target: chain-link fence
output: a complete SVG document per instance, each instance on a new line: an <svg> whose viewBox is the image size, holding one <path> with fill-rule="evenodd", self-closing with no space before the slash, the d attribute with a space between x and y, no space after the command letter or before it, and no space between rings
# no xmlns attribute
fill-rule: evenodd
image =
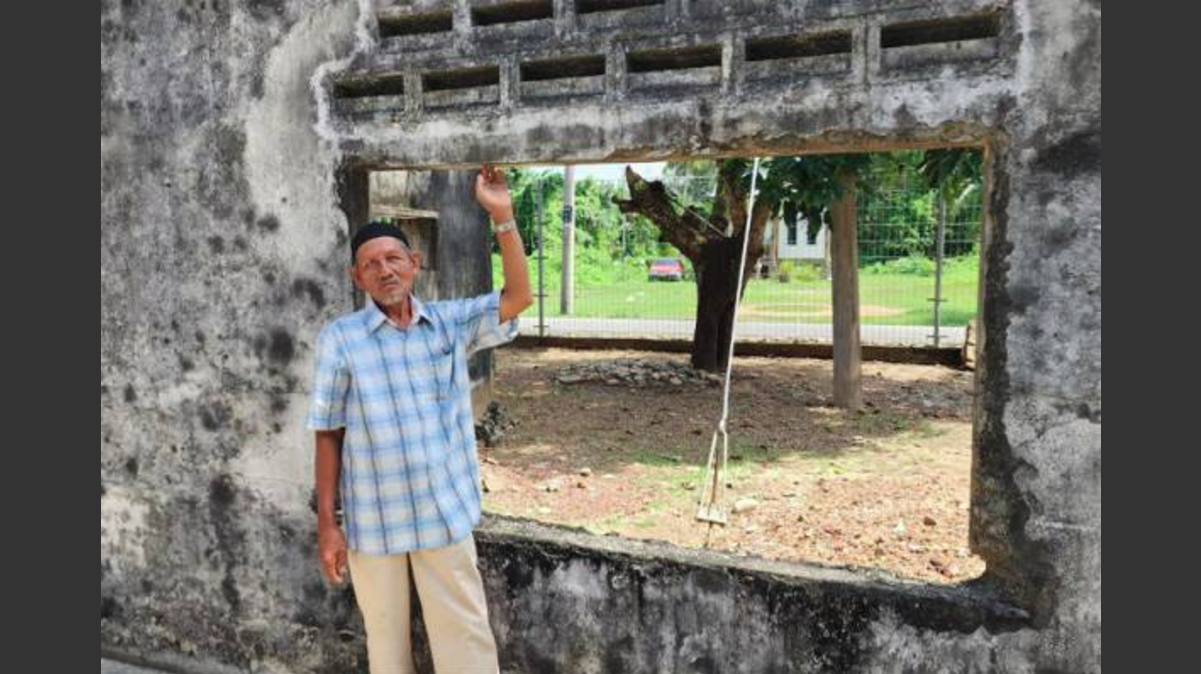
<svg viewBox="0 0 1201 674"><path fill-rule="evenodd" d="M575 182L573 267L570 285L563 278L563 170L556 169L526 175L513 186L520 224L540 302L521 322L523 335L691 339L698 295L689 260L660 239L659 230L644 217L623 215L614 202L629 197L626 182L587 178ZM868 171L861 178L858 200L862 340L864 344L957 347L963 344L966 326L976 313L981 206L979 183L944 197L910 173ZM739 340L831 342L832 330L829 230L825 223L772 219L765 234L766 249L748 286L739 312ZM678 209L697 207L713 197L714 177L674 175L663 177ZM494 257L495 279L500 282L499 258ZM569 301L562 290L574 284Z"/></svg>

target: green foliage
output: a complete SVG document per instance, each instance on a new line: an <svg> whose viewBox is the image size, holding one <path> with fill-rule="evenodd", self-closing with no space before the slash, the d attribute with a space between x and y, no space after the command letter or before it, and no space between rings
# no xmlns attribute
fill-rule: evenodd
<svg viewBox="0 0 1201 674"><path fill-rule="evenodd" d="M914 255L860 266L861 270L865 274L878 275L899 275L929 277L934 277L936 270L936 263L934 259L919 255ZM944 277L954 277L972 279L978 274L978 253L974 251L966 255L945 259L943 271Z"/></svg>
<svg viewBox="0 0 1201 674"><path fill-rule="evenodd" d="M575 186L576 251L575 268L577 284L599 284L645 278L650 260L659 257L682 257L674 247L662 241L657 227L646 218L622 214L613 201L625 195L623 185L602 182L589 178L577 182ZM527 253L532 257L537 251L539 213L541 213L546 276L557 288L562 268L562 232L563 176L561 169L536 171L514 168L508 171L510 187L514 200L515 212Z"/></svg>
<svg viewBox="0 0 1201 674"><path fill-rule="evenodd" d="M971 253L979 239L981 216L980 152L972 150L914 151L871 155L871 167L866 170L859 195L859 236L863 261L869 264L900 257L935 257L940 191L931 186L931 181L946 176L957 185L954 199L947 199L945 256L949 258Z"/></svg>
<svg viewBox="0 0 1201 674"><path fill-rule="evenodd" d="M821 265L810 263L801 263L793 270L793 276L798 282L806 283L821 282L824 278Z"/></svg>
<svg viewBox="0 0 1201 674"><path fill-rule="evenodd" d="M793 281L801 283L811 283L823 281L822 267L817 264L786 259L779 262L777 273L777 280L781 283L789 283Z"/></svg>
<svg viewBox="0 0 1201 674"><path fill-rule="evenodd" d="M942 191L950 204L963 196L967 190L973 186L982 183L982 154L976 150L960 148L956 149L929 150L923 153L917 169L929 189Z"/></svg>
<svg viewBox="0 0 1201 674"><path fill-rule="evenodd" d="M863 272L871 274L896 274L920 276L933 276L936 268L935 260L919 255L911 255L909 256L863 266Z"/></svg>
<svg viewBox="0 0 1201 674"><path fill-rule="evenodd" d="M791 260L784 260L779 263L777 274L777 278L780 283L789 283L791 282L794 269L794 262Z"/></svg>
<svg viewBox="0 0 1201 674"><path fill-rule="evenodd" d="M980 152L958 149L949 153L925 151L850 155L769 158L760 163L760 198L776 204L783 219L806 217L811 226L820 226L828 203L842 195L836 177L839 171L855 171L859 176L860 257L864 274L882 283L902 278L923 279L932 275L940 190L930 187L942 179L948 186L945 279L958 273L966 284L975 284L981 205ZM696 301L693 284L656 284L653 292L643 289L650 261L661 256L688 260L662 238L656 226L645 218L622 214L613 201L626 195L625 184L586 179L576 182L576 289L614 287L610 310L638 315L635 305L643 292L665 293L681 302ZM540 170L515 168L507 170L518 223L534 274L539 210L543 221L545 282L548 291L557 291L561 277L563 180L562 169ZM719 166L715 161L668 163L663 179L677 202L710 217ZM779 279L796 289L825 282L819 266L782 261ZM752 162L746 160L730 160L748 189ZM494 257L496 279L500 279L499 257Z"/></svg>
<svg viewBox="0 0 1201 674"><path fill-rule="evenodd" d="M799 218L805 218L809 224L810 236L815 235L822 222L822 213L836 200L842 197L843 188L839 176L848 173L858 175L870 166L872 154L848 154L772 158L760 163L759 198L773 204L787 226L794 226ZM749 190L750 178L754 163L744 160L728 160L738 164L745 188Z"/></svg>

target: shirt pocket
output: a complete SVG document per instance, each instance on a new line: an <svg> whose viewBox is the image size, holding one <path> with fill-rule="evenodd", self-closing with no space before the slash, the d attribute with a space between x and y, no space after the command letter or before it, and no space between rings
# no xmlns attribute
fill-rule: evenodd
<svg viewBox="0 0 1201 674"><path fill-rule="evenodd" d="M433 373L435 382L435 395L440 402L452 398L456 390L456 345L454 341L445 337L440 330L438 336L432 341L431 352L433 359Z"/></svg>

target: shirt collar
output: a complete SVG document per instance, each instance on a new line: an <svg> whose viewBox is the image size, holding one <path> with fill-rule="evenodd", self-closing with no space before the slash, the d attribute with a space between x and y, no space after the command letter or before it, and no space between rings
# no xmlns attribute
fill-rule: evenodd
<svg viewBox="0 0 1201 674"><path fill-rule="evenodd" d="M387 316L379 307L374 300L368 297L368 302L364 309L366 324L369 332L374 332L386 323L390 322ZM416 295L410 294L410 298L413 312L413 320L410 326L415 324L423 319L430 323L430 317L423 302Z"/></svg>

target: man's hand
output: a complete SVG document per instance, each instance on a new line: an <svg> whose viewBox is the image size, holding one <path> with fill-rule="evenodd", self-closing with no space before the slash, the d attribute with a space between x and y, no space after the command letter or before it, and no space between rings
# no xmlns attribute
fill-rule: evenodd
<svg viewBox="0 0 1201 674"><path fill-rule="evenodd" d="M345 580L347 565L347 548L345 538L341 529L336 526L319 528L318 551L322 570L328 581L336 585L341 585Z"/></svg>
<svg viewBox="0 0 1201 674"><path fill-rule="evenodd" d="M476 180L475 195L481 206L487 211L494 222L501 222L513 217L513 209L512 200L503 170L491 165L484 165Z"/></svg>

